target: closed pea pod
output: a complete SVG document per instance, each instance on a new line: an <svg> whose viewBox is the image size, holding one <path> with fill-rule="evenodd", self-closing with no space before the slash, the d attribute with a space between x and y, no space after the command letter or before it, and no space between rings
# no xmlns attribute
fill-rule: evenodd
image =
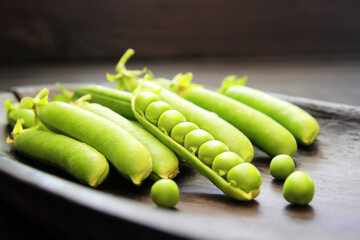
<svg viewBox="0 0 360 240"><path fill-rule="evenodd" d="M54 166L62 170L71 175L80 181L85 183L93 187L95 187L102 183L106 178L109 172L109 165L105 157L95 149L86 144L64 135L58 134L48 131L29 129L23 131L20 122L18 122L14 129L14 147L18 152L34 159Z"/></svg>
<svg viewBox="0 0 360 240"><path fill-rule="evenodd" d="M232 124L245 134L256 145L271 156L275 156L281 154L286 154L292 156L296 153L297 149L296 141L292 134L285 128L273 119L257 110L250 107L224 95L199 87L192 87L182 91L181 96L206 109L216 113L225 120Z"/></svg>
<svg viewBox="0 0 360 240"><path fill-rule="evenodd" d="M256 189L254 184L245 188L246 192L241 187L236 187L228 182L218 174L205 164L198 158L196 156L192 150L192 152L188 150L182 145L181 145L167 134L162 131L159 127L152 124L145 118L143 113L140 108L136 108L136 98L139 90L134 93L132 100L132 107L134 114L137 119L142 125L176 153L182 158L188 162L222 191L227 195L232 198L245 201L250 200L256 197L260 192L260 186L256 186ZM214 138L208 133L207 133L211 138L203 140L201 137L194 142L198 149L203 143L210 142ZM193 132L199 132L206 131L199 129L190 131L190 132L186 134L184 144L186 144L188 136ZM170 131L173 132L175 127ZM261 178L260 174L257 178Z"/></svg>
<svg viewBox="0 0 360 240"><path fill-rule="evenodd" d="M267 115L277 121L292 133L298 142L304 145L310 145L315 140L319 133L319 126L316 120L308 113L299 107L289 102L276 97L259 90L245 86L242 87L243 81L230 81L236 77L234 76L230 76L223 81L223 86L220 90L221 93L247 105Z"/></svg>
<svg viewBox="0 0 360 240"><path fill-rule="evenodd" d="M109 108L115 112L129 119L135 119L135 118L131 110L131 93L104 86L92 84L90 85L86 85L76 88L73 93L73 99L77 99L90 93L92 97L87 101L100 104Z"/></svg>
<svg viewBox="0 0 360 240"><path fill-rule="evenodd" d="M174 178L178 173L178 160L175 154L155 137L150 133L145 130L141 125L134 121L130 121L109 109L105 107L98 104L91 103L87 104L83 104L81 108L85 109L109 120L113 122L127 131L144 145L150 153L153 167L150 177L154 180L161 178Z"/></svg>
<svg viewBox="0 0 360 240"><path fill-rule="evenodd" d="M36 110L39 117L44 124L52 130L63 133L88 144L96 149L105 156L123 176L132 180L134 184L139 185L150 173L152 169L152 164L149 152L143 145L130 134L120 127L112 122L95 114L76 106L61 102L50 102L46 103L36 104Z"/></svg>

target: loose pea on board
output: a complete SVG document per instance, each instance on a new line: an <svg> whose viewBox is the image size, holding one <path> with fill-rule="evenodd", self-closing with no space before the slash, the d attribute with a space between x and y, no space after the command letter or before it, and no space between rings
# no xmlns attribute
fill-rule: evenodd
<svg viewBox="0 0 360 240"><path fill-rule="evenodd" d="M105 157L95 149L84 143L67 136L48 131L32 129L23 130L19 120L14 129L14 149L18 152L34 159L56 167L71 175L80 181L92 187L96 187L104 181L108 175L109 171L109 165Z"/></svg>
<svg viewBox="0 0 360 240"><path fill-rule="evenodd" d="M187 141L188 136L193 132L207 132L199 128L186 134L184 144L183 146L169 136L172 135L167 134L157 126L151 123L146 117L143 111L147 107L142 104L137 105L136 97L143 91L139 89L134 92L132 99L132 109L134 114L137 119L145 128L159 139L176 153L183 159L184 159L188 162L203 175L209 179L212 183L228 196L238 200L248 201L258 196L260 192L260 185L253 184L253 182L261 183L261 175L253 175L252 181L246 181L251 185L247 186L244 184L233 184L239 179L236 175L247 175L248 170L244 168L241 168L233 173L232 184L215 172L197 157L194 150L190 151L184 147ZM203 138L195 139L194 142L197 148L209 141L213 140L213 137L204 141L200 140ZM146 98L152 99L151 95L146 96L141 94L141 102L150 102ZM208 132L207 134L212 137Z"/></svg>
<svg viewBox="0 0 360 240"><path fill-rule="evenodd" d="M286 200L292 204L305 205L311 202L313 198L315 190L315 188L314 183L309 175L303 171L296 171L287 177L287 178L284 183L283 188L283 195Z"/></svg>
<svg viewBox="0 0 360 240"><path fill-rule="evenodd" d="M234 153L229 151L221 153L214 158L212 166L212 169L220 175L226 177L228 171L237 165L238 165L245 162L241 159L241 157Z"/></svg>
<svg viewBox="0 0 360 240"><path fill-rule="evenodd" d="M153 167L152 172L150 175L150 179L156 180L162 178L175 178L179 171L179 164L178 159L175 154L155 137L150 133L145 130L140 124L134 121L129 120L116 113L110 109L98 104L91 103L81 105L80 107L84 109L94 113L111 121L123 128L143 144L147 149L150 153Z"/></svg>
<svg viewBox="0 0 360 240"><path fill-rule="evenodd" d="M271 160L269 170L270 168L270 174L276 179L280 180L284 180L294 171L295 167L294 161L292 159L289 155L285 155L283 154L275 157Z"/></svg>
<svg viewBox="0 0 360 240"><path fill-rule="evenodd" d="M151 188L150 196L153 202L160 207L171 208L176 207L174 206L178 203L180 194L179 189L177 185L173 180L169 179L160 179L153 184Z"/></svg>
<svg viewBox="0 0 360 240"><path fill-rule="evenodd" d="M219 91L223 94L247 105L267 115L277 121L291 132L299 143L306 145L310 145L315 140L319 133L319 126L316 120L308 113L299 107L289 102L276 97L259 90L252 88L243 85L245 81L241 79L235 82L236 76L228 76L223 82L223 86Z"/></svg>
<svg viewBox="0 0 360 240"><path fill-rule="evenodd" d="M96 149L105 156L123 176L131 180L136 185L140 185L144 179L148 177L152 170L152 163L150 155L146 148L135 138L126 131L114 123L102 117L76 106L62 102L50 102L43 104L36 104L36 111L40 119L46 126L52 130L63 133L81 141L86 143Z"/></svg>

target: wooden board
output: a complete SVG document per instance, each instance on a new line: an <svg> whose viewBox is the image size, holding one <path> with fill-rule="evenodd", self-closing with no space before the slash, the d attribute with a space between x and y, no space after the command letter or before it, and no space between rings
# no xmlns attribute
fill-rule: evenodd
<svg viewBox="0 0 360 240"><path fill-rule="evenodd" d="M182 195L176 209L162 209L155 206L148 197L152 181L146 181L142 187L135 187L112 170L107 180L96 190L78 183L66 175L52 168L20 156L1 140L0 169L0 193L10 202L28 216L51 231L64 237L102 237L112 239L118 238L125 233L133 237L144 237L149 236L163 238L238 239L337 239L341 238L354 239L360 235L360 203L360 109L355 107L281 95L307 110L320 122L320 135L311 147L300 147L294 158L297 170L303 170L311 175L316 185L315 197L311 204L303 207L289 205L282 196L282 182L273 180L268 171L270 158L257 149L253 163L260 169L263 179L262 190L259 197L249 202L234 201L225 196L204 177L199 174L190 166L184 166L176 179ZM6 125L2 105L0 111L0 138L5 140L9 130ZM36 92L40 89L33 85L32 90ZM5 95L1 95L0 101L4 100ZM18 95L23 96L19 87Z"/></svg>

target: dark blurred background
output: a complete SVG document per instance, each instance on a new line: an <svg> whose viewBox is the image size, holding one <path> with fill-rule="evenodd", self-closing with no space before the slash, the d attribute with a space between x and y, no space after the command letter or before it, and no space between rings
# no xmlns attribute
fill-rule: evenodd
<svg viewBox="0 0 360 240"><path fill-rule="evenodd" d="M155 76L172 78L178 72L194 72L194 81L215 88L219 87L222 79L228 74L249 75L248 85L262 90L353 105L360 105L359 91L360 87L360 1L288 0L276 0L269 2L254 0L224 0L172 1L158 0L146 1L142 0L122 1L106 0L72 1L68 0L58 1L38 0L34 1L16 0L8 1L0 0L0 90L6 91L15 86L38 84L51 84L55 82L106 82L105 73L111 72L120 56L130 47L136 50L135 57L129 62L129 68L141 68L146 66L154 72Z"/></svg>
<svg viewBox="0 0 360 240"><path fill-rule="evenodd" d="M141 68L147 65L157 76L170 78L179 72L194 72L194 81L216 89L224 77L230 74L249 75L248 85L267 91L360 106L360 2L355 0L336 1L332 0L275 0L271 1L249 0L186 0L178 1L154 0L150 1L140 0L123 1L108 0L98 1L64 0L60 1L40 0L0 0L0 91L10 91L14 87L23 85L83 82L106 82L105 73L111 72L120 56L129 48L136 49L136 54L129 64L129 68ZM11 204L0 201L0 239L50 239L48 233L30 222L15 210Z"/></svg>
<svg viewBox="0 0 360 240"><path fill-rule="evenodd" d="M86 1L72 0L55 1L41 0L31 1L19 0L2 1L0 7L0 59L3 64L21 62L31 63L37 61L102 60L116 59L129 47L136 49L138 58L158 58L217 57L252 57L256 56L267 57L292 56L300 57L325 56L330 57L347 56L358 57L360 53L360 5L358 1L286 0L276 0L269 2L257 0L197 0L170 1L158 0L146 1L142 0L122 1L106 0L100 1L90 0Z"/></svg>

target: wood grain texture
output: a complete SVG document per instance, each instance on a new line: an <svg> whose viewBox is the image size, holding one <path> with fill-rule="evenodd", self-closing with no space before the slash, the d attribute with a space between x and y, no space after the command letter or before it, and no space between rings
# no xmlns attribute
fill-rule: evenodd
<svg viewBox="0 0 360 240"><path fill-rule="evenodd" d="M139 236L141 231L163 237L178 237L206 239L337 239L341 238L355 239L359 236L360 212L359 204L360 192L360 108L294 97L282 96L304 108L316 118L320 125L320 136L310 147L300 147L298 152L294 157L296 169L306 171L313 178L316 188L315 196L310 205L304 207L289 205L282 196L282 182L273 180L268 170L270 158L256 147L254 163L259 169L263 177L262 191L259 197L249 202L237 202L226 197L204 177L189 166L182 167L180 173L176 179L181 193L180 201L174 210L165 210L154 207L149 196L151 181L145 181L143 186L136 187L111 170L108 179L96 190L89 189L58 171L20 156L1 145L0 174L1 180L0 191L4 198L16 199L16 196L24 197L27 203L16 201L12 203L25 208L27 213L48 226L55 232L61 232L68 237L102 236L104 228L108 237L118 237L119 233L130 228L135 231L129 233ZM3 119L0 119L2 140L6 133ZM13 191L7 192L14 182L21 183L22 188L13 188ZM103 218L110 226L91 228L100 223ZM36 190L36 195L26 197L29 188ZM39 203L48 201L46 209L39 208ZM86 215L86 224L78 217L73 216ZM35 86L31 89L36 92L40 89ZM55 215L67 220L61 222ZM29 94L28 86L23 93ZM23 97L18 87L18 96Z"/></svg>
<svg viewBox="0 0 360 240"><path fill-rule="evenodd" d="M351 0L345 1L330 1L316 0L292 1L276 0L271 2L243 0L228 0L224 1L208 0L190 1L192 0L176 1L155 0L151 1L140 0L126 1L105 0L101 1L52 1L41 0L35 1L15 0L0 2L0 62L37 60L118 58L128 47L136 48L139 57L179 57L200 56L204 57L215 56L270 56L349 55L360 56L360 2Z"/></svg>

